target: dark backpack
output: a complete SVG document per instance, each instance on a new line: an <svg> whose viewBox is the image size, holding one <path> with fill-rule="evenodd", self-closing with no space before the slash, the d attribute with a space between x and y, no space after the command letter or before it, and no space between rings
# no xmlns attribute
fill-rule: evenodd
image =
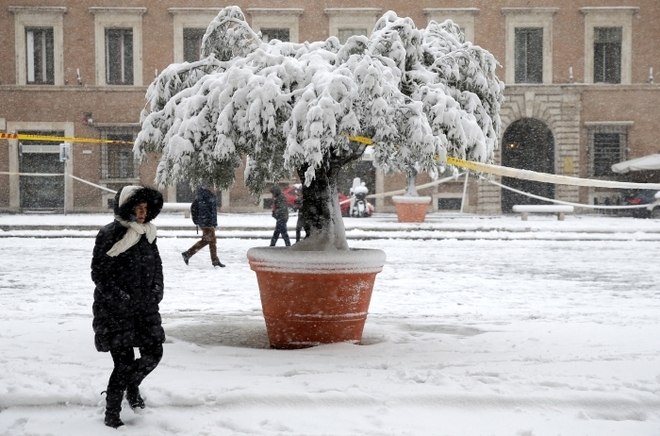
<svg viewBox="0 0 660 436"><path fill-rule="evenodd" d="M197 198L195 198L191 204L191 216L193 223L197 225L198 224L199 216L199 202Z"/></svg>

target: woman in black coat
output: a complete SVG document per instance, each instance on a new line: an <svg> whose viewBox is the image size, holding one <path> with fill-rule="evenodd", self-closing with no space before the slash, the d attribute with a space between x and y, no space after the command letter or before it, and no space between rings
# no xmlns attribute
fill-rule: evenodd
<svg viewBox="0 0 660 436"><path fill-rule="evenodd" d="M96 350L110 353L114 363L114 368L110 376L106 393L105 425L116 428L124 424L120 419L121 403L125 391L130 408L144 408L144 402L140 395L139 385L149 373L155 369L162 357L165 337L158 306L163 297L163 276L161 259L156 243L156 227L150 222L162 211L163 197L157 190L140 186L125 186L116 194L114 207L115 221L101 228L96 238L91 267L91 275L95 285L93 309L93 326ZM135 358L134 348L139 348L140 358Z"/></svg>

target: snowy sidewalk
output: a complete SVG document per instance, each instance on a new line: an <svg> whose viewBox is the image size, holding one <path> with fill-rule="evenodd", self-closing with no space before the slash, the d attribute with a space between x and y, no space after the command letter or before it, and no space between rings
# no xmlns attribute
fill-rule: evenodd
<svg viewBox="0 0 660 436"><path fill-rule="evenodd" d="M523 221L516 215L489 216L452 213L430 213L424 223L399 223L394 213L379 213L369 218L343 218L348 240L363 240L389 238L402 239L498 239L513 240L524 239L547 240L638 240L651 241L660 240L660 220L598 215L574 215L567 217L565 221L558 221L551 215L538 215L530 217L528 221ZM112 214L0 214L0 238L7 237L95 237L99 228L112 220ZM275 224L269 213L219 214L217 238L268 238L272 233ZM195 226L181 213L162 212L154 222L159 227L159 237L196 237ZM290 236L295 236L296 215L292 213L288 224Z"/></svg>
<svg viewBox="0 0 660 436"><path fill-rule="evenodd" d="M657 436L660 428L660 294L660 278L656 273L660 247L657 241L620 241L395 239L382 230L378 240L350 241L352 247L384 249L388 261L376 280L362 345L336 344L300 350L269 350L255 275L249 268L245 252L267 240L225 239L218 246L225 268L213 269L206 251L185 264L179 254L196 240L192 227L188 237L159 239L165 277L165 297L160 307L167 336L163 361L142 386L148 408L135 414L126 406L121 415L127 426L117 430L104 427L102 397L112 366L109 354L95 352L91 324L92 289L89 268L94 241L90 238L0 238L0 422L0 435L109 436L217 436L429 436ZM562 235L551 229L608 230L613 238L652 234L657 221L610 218L571 217L559 224L554 218L529 220L537 234ZM481 226L515 229L520 218L442 218L442 222L472 235ZM378 218L368 222L385 227L401 225ZM243 216L243 221L260 220L270 224L269 217ZM110 217L100 215L95 225L105 224Z"/></svg>

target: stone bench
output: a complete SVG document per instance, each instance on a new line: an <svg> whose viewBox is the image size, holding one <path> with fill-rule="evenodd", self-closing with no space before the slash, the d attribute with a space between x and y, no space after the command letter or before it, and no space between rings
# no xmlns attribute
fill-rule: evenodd
<svg viewBox="0 0 660 436"><path fill-rule="evenodd" d="M165 202L163 204L162 211L173 212L184 212L184 215L186 218L190 218L190 211L191 203L177 202Z"/></svg>
<svg viewBox="0 0 660 436"><path fill-rule="evenodd" d="M521 213L521 220L528 220L528 213L537 213L556 214L559 221L560 220L564 220L566 213L574 213L574 207L569 205L513 205L513 211L516 212Z"/></svg>

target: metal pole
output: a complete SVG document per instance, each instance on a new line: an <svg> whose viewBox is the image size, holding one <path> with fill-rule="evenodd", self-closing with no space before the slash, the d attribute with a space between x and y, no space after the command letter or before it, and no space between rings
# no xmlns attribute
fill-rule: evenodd
<svg viewBox="0 0 660 436"><path fill-rule="evenodd" d="M460 212L463 213L467 196L467 190L469 174L469 170L468 169L465 173L465 177L464 182L462 199Z"/></svg>

